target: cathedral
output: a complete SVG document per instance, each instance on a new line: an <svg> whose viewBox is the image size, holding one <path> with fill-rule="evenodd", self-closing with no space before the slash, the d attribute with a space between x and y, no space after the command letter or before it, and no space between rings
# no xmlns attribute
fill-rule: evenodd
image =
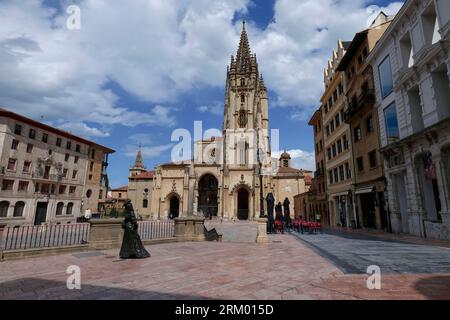
<svg viewBox="0 0 450 320"><path fill-rule="evenodd" d="M289 198L292 218L294 214L294 196L308 191L311 184L311 171L294 169L291 165L291 157L285 151L278 160L271 156L271 142L269 130L268 93L262 77L259 72L256 55L251 52L244 22L237 54L231 57L231 62L227 69L226 87L222 136L203 139L194 143L194 157L188 161L166 163L156 167L154 171L146 171L141 151L139 150L134 164L129 171L128 195L139 215L145 219L172 219L180 216L195 215L228 220L253 220L259 218L262 203L266 206L264 199L268 193L273 193L277 203Z"/></svg>

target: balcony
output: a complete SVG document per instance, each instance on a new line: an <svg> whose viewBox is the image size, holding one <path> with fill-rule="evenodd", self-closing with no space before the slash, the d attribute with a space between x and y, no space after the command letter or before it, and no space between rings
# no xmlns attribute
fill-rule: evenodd
<svg viewBox="0 0 450 320"><path fill-rule="evenodd" d="M373 105L375 102L375 94L374 90L370 89L371 90L366 90L356 99L355 99L351 102L350 102L348 107L345 111L344 114L344 118L345 122L349 122L354 115L360 110L365 107L369 105Z"/></svg>
<svg viewBox="0 0 450 320"><path fill-rule="evenodd" d="M45 180L49 181L58 182L62 181L62 175L58 174L50 174L46 172L36 171L34 171L32 175L33 180L34 179L41 180Z"/></svg>

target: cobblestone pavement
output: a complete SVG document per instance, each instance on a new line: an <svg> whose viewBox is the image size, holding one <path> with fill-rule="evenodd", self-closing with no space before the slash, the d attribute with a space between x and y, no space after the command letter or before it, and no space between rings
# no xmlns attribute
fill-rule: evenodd
<svg viewBox="0 0 450 320"><path fill-rule="evenodd" d="M305 243L292 235L271 235L269 245L258 245L250 238L250 232L256 236L256 224L248 222L235 225L225 223L220 226L225 238L222 243L213 242L161 244L147 247L153 257L143 260L121 260L117 258L118 250L112 250L34 258L0 263L0 299L269 299L450 299L450 273L432 274L387 274L382 276L382 290L369 290L366 285L367 275L361 274L346 274L331 261L318 254ZM81 290L67 290L66 283L68 276L65 271L71 264L81 267Z"/></svg>
<svg viewBox="0 0 450 320"><path fill-rule="evenodd" d="M316 252L334 263L345 273L362 274L366 273L368 265L376 265L380 267L382 274L411 273L450 273L450 248L434 246L413 244L391 240L381 240L377 238L365 236L348 234L304 234L294 233L294 235L300 239Z"/></svg>

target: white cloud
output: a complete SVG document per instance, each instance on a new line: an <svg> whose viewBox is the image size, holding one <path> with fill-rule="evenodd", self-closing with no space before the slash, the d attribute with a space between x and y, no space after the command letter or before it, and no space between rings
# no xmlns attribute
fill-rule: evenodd
<svg viewBox="0 0 450 320"><path fill-rule="evenodd" d="M2 0L0 4L0 75L0 90L0 105L34 117L43 116L50 121L69 121L78 123L88 121L110 125L122 124L127 126L146 125L175 125L174 110L160 105L174 105L182 93L207 87L223 87L226 66L237 47L241 25L232 23L237 12L246 12L250 0L192 0L188 1L170 0L130 0L125 3L117 1L80 0L82 27L78 32L66 29L66 13L59 14L43 5L43 0ZM340 1L330 0L276 0L274 21L264 30L257 29L250 21L248 27L252 49L256 53L268 87L277 94L276 106L294 106L307 114L317 105L322 89L322 70L339 38L350 39L382 8L375 6L367 7L365 0ZM147 110L137 110L131 106L120 105L118 97L104 85L112 80L130 93L157 107ZM392 13L399 9L399 2L382 9ZM209 111L219 113L213 106Z"/></svg>
<svg viewBox="0 0 450 320"><path fill-rule="evenodd" d="M161 156L163 153L168 152L172 149L173 145L174 144L165 144L165 145L143 146L141 148L143 157L145 163L145 159L157 158ZM138 150L138 146L127 146L124 155L130 157L136 157Z"/></svg>
<svg viewBox="0 0 450 320"><path fill-rule="evenodd" d="M91 127L90 127L84 123L80 122L69 122L58 126L61 129L69 132L73 134L79 135L83 137L90 138L94 137L95 138L103 138L111 136L108 132L104 132L97 128Z"/></svg>
<svg viewBox="0 0 450 320"><path fill-rule="evenodd" d="M293 149L291 150L287 150L291 157L291 165L296 168L300 169L304 169L308 170L315 171L315 156L314 152L309 152L298 149ZM279 159L281 155L284 151L273 152L272 156Z"/></svg>
<svg viewBox="0 0 450 320"><path fill-rule="evenodd" d="M209 113L218 116L222 116L224 112L223 107L223 106L220 102L216 102L209 106L204 105L202 106L197 107L197 111L203 113Z"/></svg>

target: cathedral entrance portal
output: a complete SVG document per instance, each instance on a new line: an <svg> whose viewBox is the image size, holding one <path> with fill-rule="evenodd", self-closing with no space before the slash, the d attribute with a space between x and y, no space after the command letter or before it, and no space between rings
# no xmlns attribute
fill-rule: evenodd
<svg viewBox="0 0 450 320"><path fill-rule="evenodd" d="M173 196L170 200L170 219L174 219L178 217L179 217L179 212L180 202L177 196Z"/></svg>
<svg viewBox="0 0 450 320"><path fill-rule="evenodd" d="M241 220L248 220L249 218L249 193L245 188L241 188L238 192L238 219Z"/></svg>
<svg viewBox="0 0 450 320"><path fill-rule="evenodd" d="M210 219L218 215L218 197L217 199L218 191L218 180L214 176L210 174L206 174L200 179L199 184L199 191L198 208L199 212L202 212L205 217Z"/></svg>

